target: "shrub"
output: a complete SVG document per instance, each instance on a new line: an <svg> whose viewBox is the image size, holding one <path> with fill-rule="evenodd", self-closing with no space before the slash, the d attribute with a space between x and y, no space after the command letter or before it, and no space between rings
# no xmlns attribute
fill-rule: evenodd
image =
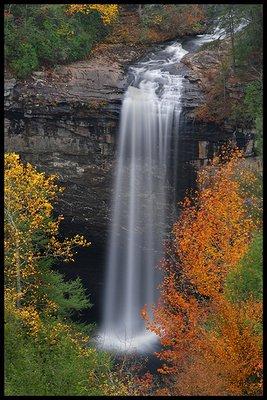
<svg viewBox="0 0 267 400"><path fill-rule="evenodd" d="M12 61L10 64L11 67L19 78L25 78L29 73L38 68L39 64L38 59L35 48L30 44L28 43L23 43L19 45L18 50L17 59Z"/></svg>
<svg viewBox="0 0 267 400"><path fill-rule="evenodd" d="M67 13L66 5L26 5L11 5L8 12L5 16L5 61L7 66L10 67L17 77L24 78L41 66L52 66L81 59L85 57L90 51L93 45L103 39L110 29L104 24L101 18L101 14L96 10L92 10L89 15L78 13L71 15Z"/></svg>
<svg viewBox="0 0 267 400"><path fill-rule="evenodd" d="M236 270L231 271L228 275L226 281L226 291L227 295L231 301L236 302L249 300L251 297L257 301L262 301L263 297L263 278L262 274L263 260L263 239L262 232L258 232L255 236L247 253Z"/></svg>
<svg viewBox="0 0 267 400"><path fill-rule="evenodd" d="M18 318L8 311L5 318L5 395L25 396L66 395L104 395L105 393L101 386L103 383L108 383L106 375L102 376L111 366L111 362L108 355L92 348L82 349L73 339L69 332L68 328L69 324L65 326L58 321L50 318L43 322L43 330L36 339L28 334ZM75 327L75 332L77 335L77 327Z"/></svg>

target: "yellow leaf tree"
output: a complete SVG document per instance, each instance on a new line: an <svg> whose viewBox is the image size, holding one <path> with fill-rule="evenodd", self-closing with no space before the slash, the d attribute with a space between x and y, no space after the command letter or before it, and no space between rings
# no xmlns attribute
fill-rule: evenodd
<svg viewBox="0 0 267 400"><path fill-rule="evenodd" d="M41 309L51 313L57 308L56 304L39 290L43 283L42 278L41 260L60 259L67 261L73 261L74 250L75 246L86 246L90 244L83 236L77 235L72 238L67 238L61 242L58 238L59 225L63 217L54 218L52 202L56 200L58 195L63 190L55 184L56 176L54 175L48 177L43 173L37 171L35 167L28 163L26 165L21 162L18 155L14 153L6 153L5 158L5 184L4 191L5 213L5 290L7 306L13 307L30 327L34 319L36 324L33 330L40 324L38 310Z"/></svg>
<svg viewBox="0 0 267 400"><path fill-rule="evenodd" d="M101 16L102 21L106 25L113 23L116 19L118 15L119 10L117 4L70 4L67 8L67 12L71 15L77 13L79 13L88 14L94 10L98 12Z"/></svg>

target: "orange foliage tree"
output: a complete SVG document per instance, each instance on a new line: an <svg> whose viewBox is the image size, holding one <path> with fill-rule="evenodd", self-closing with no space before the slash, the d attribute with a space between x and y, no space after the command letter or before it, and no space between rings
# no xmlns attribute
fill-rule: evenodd
<svg viewBox="0 0 267 400"><path fill-rule="evenodd" d="M184 35L201 30L201 24L204 23L205 17L205 13L203 9L202 5L198 4L176 5L178 4L165 4L164 7L164 12L169 17L163 22L168 24L168 28L173 32L177 31L180 35Z"/></svg>
<svg viewBox="0 0 267 400"><path fill-rule="evenodd" d="M174 240L166 244L166 254L160 265L166 274L160 287L161 291L159 302L153 309L153 320L149 318L146 308L142 309L142 315L146 319L148 328L156 333L160 338L163 349L156 355L166 363L158 371L166 375L166 380L171 380L173 389L167 389L169 395L252 395L259 394L261 390L262 356L261 333L257 327L261 324L262 312L261 304L252 299L239 303L231 303L224 294L225 280L228 272L235 269L248 250L255 225L247 210L241 182L236 179L236 171L239 167L242 153L236 150L229 155L224 149L221 158L215 158L210 167L205 169L198 174L199 190L194 198L187 198L183 201L181 215L173 230Z"/></svg>

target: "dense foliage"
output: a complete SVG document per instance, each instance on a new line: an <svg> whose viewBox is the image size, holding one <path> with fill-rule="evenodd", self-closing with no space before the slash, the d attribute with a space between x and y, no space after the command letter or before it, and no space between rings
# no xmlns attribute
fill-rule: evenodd
<svg viewBox="0 0 267 400"><path fill-rule="evenodd" d="M106 25L110 24L115 21L118 15L118 5L116 4L70 4L67 9L67 12L72 15L76 13L91 14L92 11L95 10L100 13L102 21Z"/></svg>
<svg viewBox="0 0 267 400"><path fill-rule="evenodd" d="M261 217L251 213L251 207L262 204L257 201L257 194L247 193L244 182L257 181L254 171L249 167L245 167L238 151L234 152L231 158L214 159L213 164L198 174L199 191L194 198L186 198L183 202L183 208L179 219L173 229L173 241L167 245L166 254L161 265L166 274L161 285L161 296L158 304L154 309L154 318L151 322L144 308L143 315L148 321L148 327L160 336L163 349L157 354L166 364L159 370L165 377L165 388L157 392L158 394L179 395L260 395L262 391L262 248ZM238 172L242 164L242 175Z"/></svg>
<svg viewBox="0 0 267 400"><path fill-rule="evenodd" d="M105 22L107 17L98 9L92 8L90 13L72 12L68 12L67 5L47 4L37 4L33 5L21 4L8 4L5 10L5 64L20 78L24 78L33 71L43 66L52 66L63 63L71 62L86 57L94 44L102 40L108 32L108 28L106 24L102 19L103 14Z"/></svg>
<svg viewBox="0 0 267 400"><path fill-rule="evenodd" d="M139 9L134 11L129 11L122 6L122 11L113 27L111 33L106 40L113 43L136 43L140 44L147 43L155 43L180 37L187 35L199 33L203 32L205 28L205 12L202 6L197 4L180 5L176 4L140 4L135 6Z"/></svg>
<svg viewBox="0 0 267 400"><path fill-rule="evenodd" d="M125 42L141 43L148 42L158 42L179 36L203 32L205 16L201 5L139 5L141 9L140 16L135 12L124 14L124 7L117 4L37 4L33 5L27 4L7 4L5 8L5 64L8 69L19 78L26 78L31 72L44 67L49 67L82 59L88 56L95 45L104 41L120 43Z"/></svg>
<svg viewBox="0 0 267 400"><path fill-rule="evenodd" d="M229 299L234 302L247 301L251 297L254 301L259 301L263 300L263 277L262 273L263 257L263 236L261 231L258 231L253 238L247 253L238 265L238 268L228 273L225 284L226 286L226 294Z"/></svg>
<svg viewBox="0 0 267 400"><path fill-rule="evenodd" d="M87 395L124 394L126 390L126 383L120 382L115 373L111 372L112 362L109 355L95 349L89 342L89 335L93 327L71 322L70 317L72 313L91 306L79 279L72 281L65 281L62 275L50 268L57 260L74 261L75 246L88 246L86 239L79 235L60 241L58 237L59 224L63 217L53 218L53 202L62 190L55 183L56 176L46 177L44 173L40 173L30 164L23 165L16 153L5 154L5 387L6 395Z"/></svg>

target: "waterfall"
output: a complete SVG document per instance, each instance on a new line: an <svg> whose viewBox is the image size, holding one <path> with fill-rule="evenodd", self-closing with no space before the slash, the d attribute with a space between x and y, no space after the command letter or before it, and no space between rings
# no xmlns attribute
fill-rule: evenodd
<svg viewBox="0 0 267 400"><path fill-rule="evenodd" d="M149 308L157 299L157 286L160 281L160 272L156 267L162 255L162 244L165 232L166 220L166 212L170 199L168 192L168 172L171 166L171 146L173 130L177 136L181 107L180 102L183 83L182 75L172 73L173 69L187 51L177 42L154 54L150 54L149 59L131 68L132 82L125 94L121 111L119 139L113 198L112 220L109 237L103 318L99 341L102 347L126 351L143 351L156 341L155 335L146 331L144 322L140 316L140 311L146 303Z"/></svg>

